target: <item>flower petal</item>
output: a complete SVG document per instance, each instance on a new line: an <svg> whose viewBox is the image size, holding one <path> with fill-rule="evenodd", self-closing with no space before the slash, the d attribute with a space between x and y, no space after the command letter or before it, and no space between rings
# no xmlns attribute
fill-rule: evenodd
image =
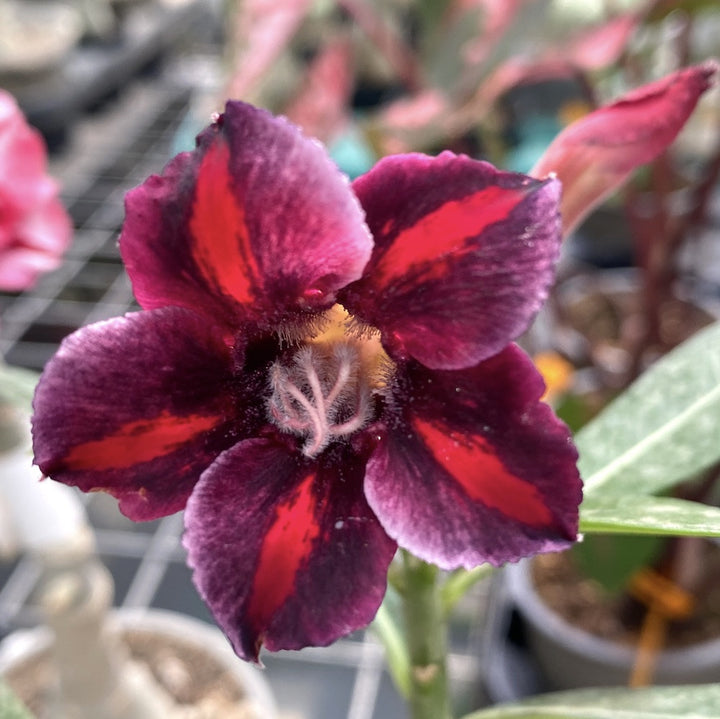
<svg viewBox="0 0 720 719"><path fill-rule="evenodd" d="M575 37L570 38L568 46L561 51L562 55L571 61L571 65L575 68L579 68L586 72L601 71L617 61L626 50L631 37L640 23L640 15L633 12L620 14L582 31Z"/></svg>
<svg viewBox="0 0 720 719"><path fill-rule="evenodd" d="M145 309L173 305L191 308L235 328L239 320L248 319L268 325L293 318L298 313L332 305L337 289L358 278L371 253L372 241L363 220L362 212L347 183L320 145L304 136L290 123L244 103L228 102L225 114L199 136L197 150L179 155L166 168L163 176L154 176L126 195L126 219L119 243L138 300Z"/></svg>
<svg viewBox="0 0 720 719"><path fill-rule="evenodd" d="M35 394L33 425L35 460L45 475L84 491L105 490L120 500L120 509L133 520L146 520L180 511L200 475L219 453L257 428L249 409L238 419L239 389L231 383L231 356L219 333L199 316L177 307L139 313L85 327L67 338L45 369ZM252 396L251 382L243 388L246 404Z"/></svg>
<svg viewBox="0 0 720 719"><path fill-rule="evenodd" d="M534 177L544 177L554 172L563 183L562 211L564 236L568 234L593 208L625 181L634 169L652 160L671 144L693 111L701 95L708 89L718 69L716 61L709 61L704 64L684 69L630 92L615 102L593 112L569 126L553 141L531 172Z"/></svg>
<svg viewBox="0 0 720 719"><path fill-rule="evenodd" d="M14 98L8 92L0 91L0 290L15 292L26 288L34 282L39 274L54 268L59 264L62 253L71 241L72 225L68 215L58 198L58 186L47 173L47 160L44 142L40 134L28 125Z"/></svg>
<svg viewBox="0 0 720 719"><path fill-rule="evenodd" d="M0 291L18 292L31 286L39 274L52 270L60 264L60 257L38 249L26 247L14 247L3 251L0 260Z"/></svg>
<svg viewBox="0 0 720 719"><path fill-rule="evenodd" d="M500 172L487 163L445 152L436 159L417 154L386 158L352 184L366 212L376 245L363 279L350 286L339 298L351 313L382 331L385 346L394 358L412 356L430 368L455 369L470 366L502 349L511 340L524 331L545 298L553 277L560 244L558 208L559 184L553 180L541 182L519 174Z"/></svg>
<svg viewBox="0 0 720 719"><path fill-rule="evenodd" d="M272 650L301 648L308 645L323 646L371 621L385 593L387 569L396 548L371 513L362 491L364 463L341 447L327 451L316 463L304 460L283 445L267 439L253 439L241 443L224 453L203 476L187 505L184 541L197 587L240 657L257 661L262 643Z"/></svg>
<svg viewBox="0 0 720 719"><path fill-rule="evenodd" d="M496 565L540 552L566 548L576 537L582 485L575 465L577 456L567 429L539 399L544 384L528 358L514 345L471 370L433 372L414 362L409 368L403 394L412 398L397 428L386 435L367 464L366 497L385 529L402 546L419 557L447 569L489 562Z"/></svg>

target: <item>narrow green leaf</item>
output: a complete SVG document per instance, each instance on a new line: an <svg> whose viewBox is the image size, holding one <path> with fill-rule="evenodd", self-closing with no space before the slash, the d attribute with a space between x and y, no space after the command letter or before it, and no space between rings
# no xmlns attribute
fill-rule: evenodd
<svg viewBox="0 0 720 719"><path fill-rule="evenodd" d="M453 572L448 578L442 586L440 592L443 609L446 615L450 614L457 604L468 591L476 584L491 575L497 569L490 564L484 564L469 570L461 568Z"/></svg>
<svg viewBox="0 0 720 719"><path fill-rule="evenodd" d="M391 676L398 691L405 699L409 699L411 686L410 671L410 660L407 645L400 623L396 620L397 610L390 607L397 599L392 590L388 589L385 599L381 605L370 627L383 645L385 652L385 659Z"/></svg>
<svg viewBox="0 0 720 719"><path fill-rule="evenodd" d="M580 518L580 531L588 533L605 533L702 536L720 536L720 508L680 499L663 497L641 496L628 494L623 496L613 496L582 503Z"/></svg>
<svg viewBox="0 0 720 719"><path fill-rule="evenodd" d="M653 365L625 392L614 401L594 420L576 435L575 441L580 453L579 468L585 482L585 497L590 500L598 496L657 493L711 466L720 459L720 323L716 323L694 336Z"/></svg>
<svg viewBox="0 0 720 719"><path fill-rule="evenodd" d="M502 705L467 715L464 719L717 719L720 715L720 684L670 687L655 687L644 689L592 689L550 694L518 703Z"/></svg>

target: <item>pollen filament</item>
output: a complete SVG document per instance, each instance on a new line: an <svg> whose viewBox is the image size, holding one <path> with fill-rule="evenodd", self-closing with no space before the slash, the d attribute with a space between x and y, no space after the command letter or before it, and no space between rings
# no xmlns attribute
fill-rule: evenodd
<svg viewBox="0 0 720 719"><path fill-rule="evenodd" d="M276 362L270 370L271 395L268 405L271 419L282 431L306 438L302 451L307 457L316 457L332 439L347 436L362 428L369 419L371 412L371 386L364 372L360 349L356 343L341 341L327 345L307 344L296 352L289 366Z"/></svg>

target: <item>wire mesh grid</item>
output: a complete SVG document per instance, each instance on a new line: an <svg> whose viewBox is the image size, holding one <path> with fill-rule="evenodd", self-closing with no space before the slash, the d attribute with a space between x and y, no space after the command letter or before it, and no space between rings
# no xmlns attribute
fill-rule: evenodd
<svg viewBox="0 0 720 719"><path fill-rule="evenodd" d="M42 278L32 291L21 294L0 294L0 350L8 363L40 371L63 337L83 325L112 317L137 308L117 250L117 236L122 222L124 193L152 173L159 172L173 152L173 142L194 90L172 73L165 74L137 82L103 110L77 126L71 148L53 163L52 170L63 186L63 199L75 222L74 242L60 268ZM311 719L392 719L405 716L404 706L384 669L382 649L370 632L360 632L329 647L263 655L267 676L284 716ZM104 495L92 495L87 501L88 515L96 533L100 555L115 580L115 604L124 607L169 609L211 622L211 616L195 591L179 540L182 530L182 515L137 525L119 514L114 500ZM451 672L467 710L482 703L478 659L486 587L481 586L462 607L452 633ZM0 566L0 631L3 635L15 629L37 625L42 620L31 599L40 571L30 556Z"/></svg>

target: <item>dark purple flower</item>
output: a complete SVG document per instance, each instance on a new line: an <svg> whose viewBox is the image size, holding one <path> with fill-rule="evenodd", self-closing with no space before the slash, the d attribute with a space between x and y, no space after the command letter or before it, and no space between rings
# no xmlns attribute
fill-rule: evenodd
<svg viewBox="0 0 720 719"><path fill-rule="evenodd" d="M540 399L544 384L528 358L510 341L526 328L547 293L559 251L558 182L499 172L488 164L452 154L389 156L350 187L320 147L287 122L245 104L229 102L225 114L199 136L197 150L177 156L163 172L129 193L120 248L143 311L87 327L69 337L48 365L36 393L34 427L36 461L46 475L86 491L105 490L116 496L125 515L141 521L187 508L185 542L197 587L241 657L256 660L262 643L272 650L327 644L370 621L383 598L388 565L398 545L444 568L511 561L538 552L563 548L575 539L581 488L569 433Z"/></svg>

